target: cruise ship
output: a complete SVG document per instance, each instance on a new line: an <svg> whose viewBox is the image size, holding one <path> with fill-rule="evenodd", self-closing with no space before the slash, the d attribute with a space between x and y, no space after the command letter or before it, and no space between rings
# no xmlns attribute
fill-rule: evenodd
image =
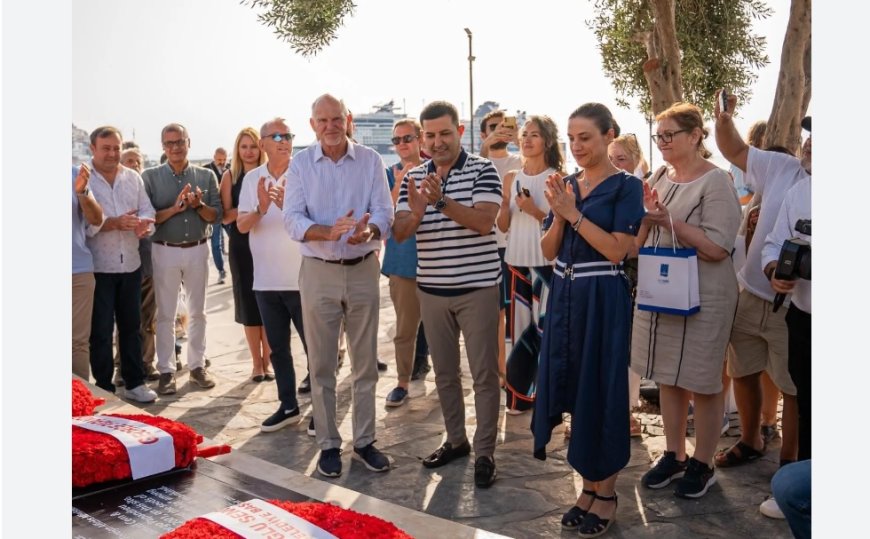
<svg viewBox="0 0 870 539"><path fill-rule="evenodd" d="M383 156L395 153L391 141L394 122L407 117L404 113L396 112L400 109L394 105L395 101L391 100L383 104L374 106L374 112L362 114L353 114L353 120L355 129L354 136L357 142L374 149Z"/></svg>
<svg viewBox="0 0 870 539"><path fill-rule="evenodd" d="M385 156L394 154L394 149L391 142L393 125L395 121L408 117L404 112L399 112L400 108L396 106L394 100L373 107L374 112L362 114L354 114L353 118L355 129L354 137L358 143L368 146ZM474 116L474 147L475 153L479 152L481 142L479 128L481 120L491 111L500 109L499 103L494 101L486 101L477 107ZM461 142L462 146L468 151L471 147L471 132L468 119L462 119L461 123L466 127ZM526 111L516 111L513 115L517 116L519 127L525 122ZM511 152L519 152L519 148L512 144L507 149ZM505 112L510 115L510 111Z"/></svg>

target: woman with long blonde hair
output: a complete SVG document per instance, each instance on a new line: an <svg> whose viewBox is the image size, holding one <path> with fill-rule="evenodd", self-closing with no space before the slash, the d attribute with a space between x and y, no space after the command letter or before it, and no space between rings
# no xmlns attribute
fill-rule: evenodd
<svg viewBox="0 0 870 539"><path fill-rule="evenodd" d="M220 184L220 192L223 208L223 224L227 226L229 234L229 263L232 276L232 284L235 312L235 321L243 325L246 338L253 362L251 381L258 382L275 379L270 367L270 349L267 342L264 328L253 291L253 263L248 241L248 234L239 231L235 223L238 213L239 196L245 174L266 162L266 154L260 151L258 144L260 137L258 131L252 127L245 127L238 134L235 141L231 166L223 175Z"/></svg>

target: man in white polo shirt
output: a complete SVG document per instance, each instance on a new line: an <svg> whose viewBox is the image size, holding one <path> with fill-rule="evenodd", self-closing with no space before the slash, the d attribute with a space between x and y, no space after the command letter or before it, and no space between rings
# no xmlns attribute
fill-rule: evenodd
<svg viewBox="0 0 870 539"><path fill-rule="evenodd" d="M459 354L459 334L463 334L473 381L477 426L474 437L475 485L488 488L497 477L493 455L497 436L500 398L497 337L498 333L500 265L494 224L502 199L501 181L495 168L489 160L466 152L459 144L464 128L459 124L458 112L452 104L436 100L421 111L424 144L432 159L407 172L400 191L393 230L396 241L401 242L416 233L418 260L417 282L423 320L430 346L438 393L447 432L446 442L422 461L425 467L434 468L469 454L471 449L466 436L465 413Z"/></svg>
<svg viewBox="0 0 870 539"><path fill-rule="evenodd" d="M293 136L283 118L275 118L261 126L259 147L268 157L268 162L245 174L239 199L237 226L241 233L248 233L254 268L253 288L271 351L270 359L274 370L280 403L278 410L261 424L262 432L271 432L299 421L301 417L298 406L295 386L296 380L290 343L290 323L294 325L307 353L307 346L304 333L301 300L298 283L301 257L298 243L293 241L284 229L282 213L286 180L291 158Z"/></svg>

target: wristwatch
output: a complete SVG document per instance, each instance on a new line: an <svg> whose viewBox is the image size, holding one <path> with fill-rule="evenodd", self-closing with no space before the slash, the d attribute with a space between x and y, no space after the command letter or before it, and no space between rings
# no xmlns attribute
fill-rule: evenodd
<svg viewBox="0 0 870 539"><path fill-rule="evenodd" d="M89 191L90 193L89 187L86 186L82 192L77 192L76 194L80 196L85 196L85 197L89 196Z"/></svg>
<svg viewBox="0 0 870 539"><path fill-rule="evenodd" d="M443 193L440 199L435 202L434 207L435 210L440 212L441 211L445 208L447 204Z"/></svg>

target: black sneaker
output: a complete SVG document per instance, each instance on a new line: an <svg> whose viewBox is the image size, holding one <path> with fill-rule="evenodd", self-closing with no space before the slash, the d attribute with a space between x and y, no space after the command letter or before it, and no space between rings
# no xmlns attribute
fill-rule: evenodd
<svg viewBox="0 0 870 539"><path fill-rule="evenodd" d="M297 389L298 393L302 394L306 394L311 392L310 377L310 372L300 384Z"/></svg>
<svg viewBox="0 0 870 539"><path fill-rule="evenodd" d="M341 475L342 465L340 456L341 454L341 449L337 448L322 450L317 465L317 469L320 474L329 477L337 477Z"/></svg>
<svg viewBox="0 0 870 539"><path fill-rule="evenodd" d="M694 499L702 497L717 480L714 469L706 464L697 460L692 457L688 461L683 477L677 481L674 491L674 495L678 497L685 498Z"/></svg>
<svg viewBox="0 0 870 539"><path fill-rule="evenodd" d="M286 426L297 423L301 419L300 412L298 407L292 410L286 410L282 407L264 421L261 425L261 432L274 432Z"/></svg>
<svg viewBox="0 0 870 539"><path fill-rule="evenodd" d="M362 448L358 448L354 447L354 453L353 457L363 462L367 469L376 472L387 472L390 468L390 462L388 458L375 447L374 442Z"/></svg>
<svg viewBox="0 0 870 539"><path fill-rule="evenodd" d="M388 368L387 364L379 359L377 359L377 370L382 372L387 370Z"/></svg>
<svg viewBox="0 0 870 539"><path fill-rule="evenodd" d="M656 489L662 488L668 485L672 480L682 476L686 470L687 465L687 461L677 461L675 452L666 451L649 471L645 473L640 482L647 488Z"/></svg>
<svg viewBox="0 0 870 539"><path fill-rule="evenodd" d="M316 434L314 422L314 420L312 416L311 418L307 428L307 434L310 436L315 436Z"/></svg>
<svg viewBox="0 0 870 539"><path fill-rule="evenodd" d="M426 375L431 369L429 363L424 360L418 364L415 364L412 372L411 379L413 382L422 378L425 379Z"/></svg>
<svg viewBox="0 0 870 539"><path fill-rule="evenodd" d="M481 456L476 459L474 469L474 478L476 487L487 488L493 484L497 476L496 466L493 458L485 456Z"/></svg>

